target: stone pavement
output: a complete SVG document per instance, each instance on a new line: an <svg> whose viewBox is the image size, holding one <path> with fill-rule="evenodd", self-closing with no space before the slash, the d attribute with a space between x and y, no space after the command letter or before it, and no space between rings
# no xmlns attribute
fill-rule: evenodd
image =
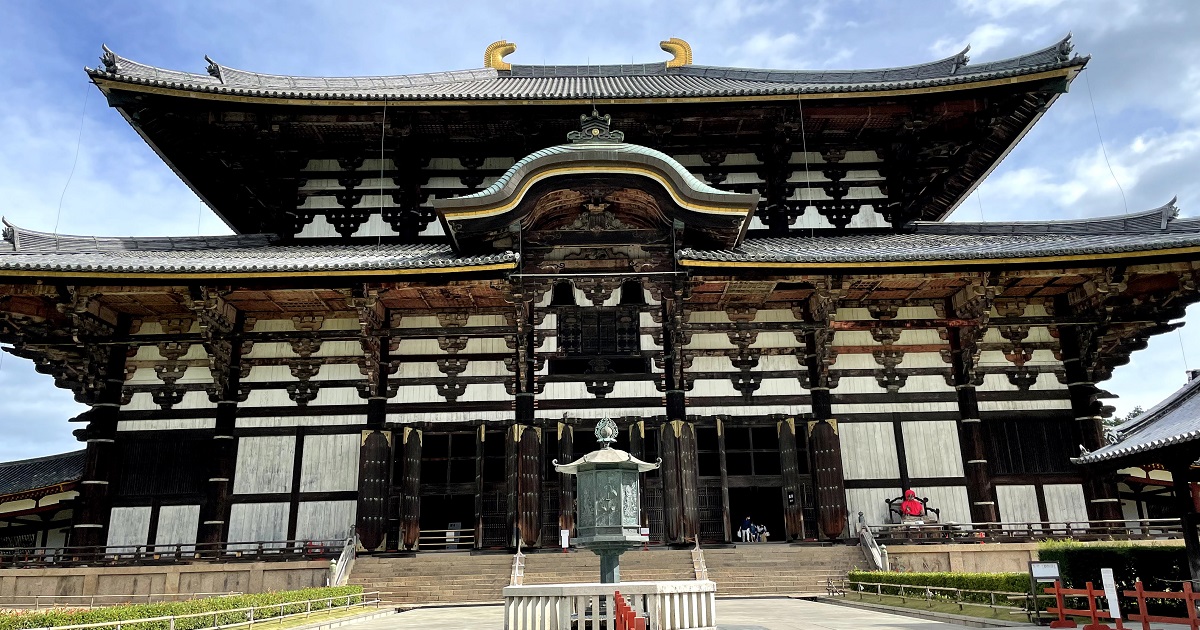
<svg viewBox="0 0 1200 630"><path fill-rule="evenodd" d="M717 616L719 630L966 630L965 626L929 621L885 613L799 600L777 599L719 599L717 603ZM463 606L459 607L417 609L396 615L353 624L353 630L499 630L502 626L503 606Z"/></svg>

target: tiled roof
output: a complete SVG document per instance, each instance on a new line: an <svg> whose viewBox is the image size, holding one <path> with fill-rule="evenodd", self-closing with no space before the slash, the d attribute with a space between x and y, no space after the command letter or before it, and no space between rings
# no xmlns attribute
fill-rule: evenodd
<svg viewBox="0 0 1200 630"><path fill-rule="evenodd" d="M7 226L4 236L13 249L0 249L0 271L51 271L157 273L252 273L314 271L374 271L473 267L515 263L518 258L516 252L505 251L480 256L458 256L446 244L312 244L272 245L268 235L217 237L147 238L101 238L54 235Z"/></svg>
<svg viewBox="0 0 1200 630"><path fill-rule="evenodd" d="M869 70L833 71L766 70L692 65L668 68L665 63L582 66L512 66L511 70L482 69L393 76L324 78L261 74L210 64L208 74L173 71L142 64L106 51L101 68L87 70L92 77L145 85L233 95L365 100L473 100L619 98L664 98L766 95L894 90L949 85L1016 76L1086 64L1087 58L1071 57L1069 37L1049 47L1022 56L981 64L969 64L965 52L929 63L912 66Z"/></svg>
<svg viewBox="0 0 1200 630"><path fill-rule="evenodd" d="M731 250L702 250L687 248L680 250L678 257L683 261L704 261L773 264L828 263L1006 259L1134 252L1200 246L1200 219L1176 219L1177 210L1173 202L1161 208L1133 215L1073 221L994 223L954 223L914 222L904 231L896 233L867 232L769 238L749 237L739 246Z"/></svg>
<svg viewBox="0 0 1200 630"><path fill-rule="evenodd" d="M1072 459L1075 464L1093 464L1151 452L1167 447L1200 441L1200 378L1193 378L1190 382L1153 408L1119 427L1118 441Z"/></svg>
<svg viewBox="0 0 1200 630"><path fill-rule="evenodd" d="M83 476L85 460L85 450L80 450L66 453L31 459L0 463L0 496L10 495L54 486L79 480Z"/></svg>

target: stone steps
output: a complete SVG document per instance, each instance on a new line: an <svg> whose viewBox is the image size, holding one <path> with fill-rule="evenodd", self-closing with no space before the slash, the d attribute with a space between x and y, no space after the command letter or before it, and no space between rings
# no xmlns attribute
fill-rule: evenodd
<svg viewBox="0 0 1200 630"><path fill-rule="evenodd" d="M396 604L500 601L502 588L509 584L512 556L504 554L471 556L468 552L423 553L409 558L359 557L350 580L370 591L380 591L383 601ZM861 551L856 547L804 547L765 543L734 548L704 550L709 577L718 584L718 595L775 595L824 592L826 579L844 577L849 569L862 563ZM599 558L585 550L569 553L540 552L526 555L524 583L529 585L597 581L599 573ZM690 550L629 551L621 558L621 580L626 581L695 579Z"/></svg>

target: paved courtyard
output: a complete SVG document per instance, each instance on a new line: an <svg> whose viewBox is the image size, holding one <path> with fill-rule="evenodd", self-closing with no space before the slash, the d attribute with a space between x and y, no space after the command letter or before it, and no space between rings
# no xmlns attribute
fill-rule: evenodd
<svg viewBox="0 0 1200 630"><path fill-rule="evenodd" d="M731 600L718 600L718 627L722 630L965 630L965 626L949 624L841 606L797 600L777 599L735 599ZM503 609L500 605L463 607L419 609L392 616L355 624L352 630L496 630L502 627Z"/></svg>

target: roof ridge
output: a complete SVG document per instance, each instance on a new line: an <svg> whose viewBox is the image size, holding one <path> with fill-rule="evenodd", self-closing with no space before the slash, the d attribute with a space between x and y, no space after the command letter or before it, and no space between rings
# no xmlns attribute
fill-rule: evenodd
<svg viewBox="0 0 1200 630"><path fill-rule="evenodd" d="M185 249L189 245L206 246L234 244L267 245L277 239L277 235L260 233L252 234L178 236L106 236L59 234L23 228L3 219L3 240L12 244L12 250L0 250L0 255L7 253L30 253L58 251L65 245L65 252L89 252L88 243L95 247L94 251L112 250L114 246L134 246L118 248L144 251ZM156 243L159 247L148 247ZM48 243L53 243L54 247L50 248ZM162 248L163 243L170 246Z"/></svg>
<svg viewBox="0 0 1200 630"><path fill-rule="evenodd" d="M1031 227L1099 226L1103 224L1119 223L1126 227L1129 222L1144 219L1156 219L1159 224L1159 230L1165 230L1179 220L1190 224L1195 218L1180 219L1176 196L1162 206L1130 214L1055 220L1029 221L965 221L961 222L933 221L912 221L905 225L918 232L935 233L961 232L971 230L984 230L1007 227ZM1036 231L1040 233L1059 233L1053 229ZM1013 230L1004 233L1020 233ZM1127 226L1123 232L1130 231Z"/></svg>

